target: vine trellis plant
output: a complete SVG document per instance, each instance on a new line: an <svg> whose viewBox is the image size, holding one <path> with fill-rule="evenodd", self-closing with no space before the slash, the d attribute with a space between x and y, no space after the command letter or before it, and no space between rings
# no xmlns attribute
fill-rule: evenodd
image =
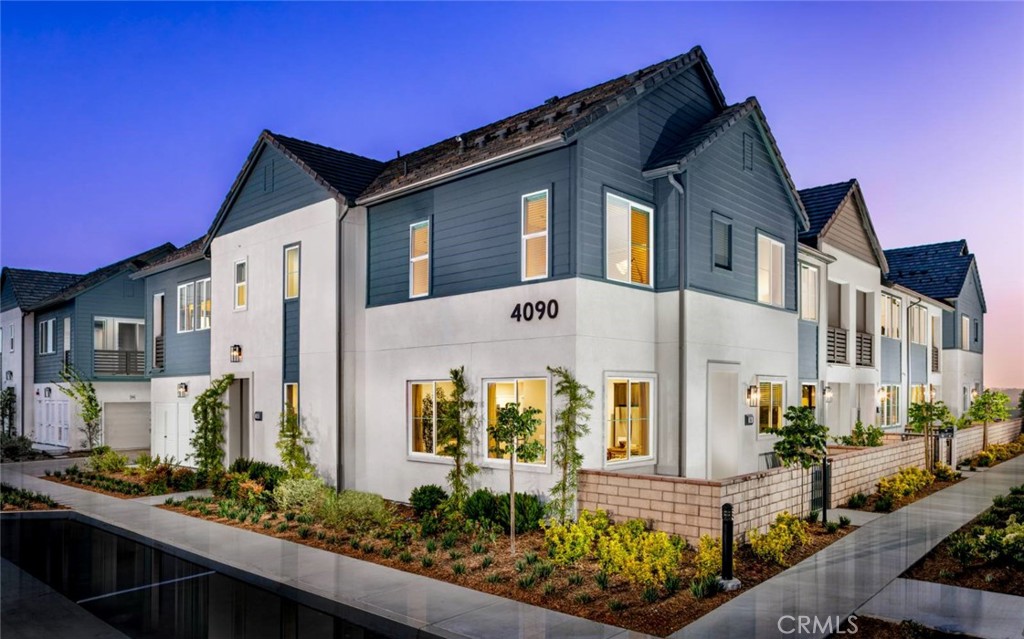
<svg viewBox="0 0 1024 639"><path fill-rule="evenodd" d="M450 457L454 464L447 477L450 493L447 504L452 512L461 512L469 493L469 479L479 471L479 467L470 461L470 447L472 443L472 433L477 421L475 410L475 403L470 397L470 390L464 374L464 365L450 370L450 378L453 386L450 399L439 405L438 416L438 441L442 442L440 454ZM443 394L438 389L438 396Z"/></svg>
<svg viewBox="0 0 1024 639"><path fill-rule="evenodd" d="M559 473L559 479L551 490L552 498L548 506L550 517L563 523L574 514L578 487L578 474L583 462L583 456L578 447L578 440L589 432L588 422L595 392L577 380L571 371L563 367L547 367L555 379L555 395L562 398L564 404L555 414L555 438L552 455L553 461Z"/></svg>
<svg viewBox="0 0 1024 639"><path fill-rule="evenodd" d="M315 477L316 469L309 459L306 447L311 445L314 441L302 429L300 417L297 412L290 407L286 407L285 411L281 413L279 420L279 431L276 446L280 454L283 466L288 470L289 477L293 479L307 479Z"/></svg>
<svg viewBox="0 0 1024 639"><path fill-rule="evenodd" d="M193 415L196 427L190 442L193 452L188 456L195 461L199 478L203 482L208 482L213 477L224 471L224 445L225 441L224 426L224 411L228 406L222 399L234 380L233 374L227 374L211 382L210 386L196 397L193 407Z"/></svg>

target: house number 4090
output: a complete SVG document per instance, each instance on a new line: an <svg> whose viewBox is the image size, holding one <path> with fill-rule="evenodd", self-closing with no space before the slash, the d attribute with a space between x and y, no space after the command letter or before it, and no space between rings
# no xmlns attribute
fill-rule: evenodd
<svg viewBox="0 0 1024 639"><path fill-rule="evenodd" d="M523 321L531 321L535 318L539 320L544 319L545 317L553 319L557 317L559 310L558 300L553 299L546 301L529 302L516 304L510 316L518 322Z"/></svg>

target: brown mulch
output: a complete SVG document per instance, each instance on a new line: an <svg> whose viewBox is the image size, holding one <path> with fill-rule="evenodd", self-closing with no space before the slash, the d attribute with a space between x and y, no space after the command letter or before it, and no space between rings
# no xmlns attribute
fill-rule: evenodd
<svg viewBox="0 0 1024 639"><path fill-rule="evenodd" d="M65 510L69 509L67 506L60 504L54 506L50 506L39 502L33 502L28 508L18 507L11 504L4 503L2 506L2 512L19 512L34 511L57 510Z"/></svg>
<svg viewBox="0 0 1024 639"><path fill-rule="evenodd" d="M912 495L905 497L894 503L892 510L887 512L893 512L899 509L944 489L952 486L964 480L966 476L949 481L944 481L936 480L930 485L924 488ZM853 508L846 504L841 507L853 510L858 510L870 512L875 512L875 503L879 500L880 496L877 492L867 496L867 501L863 507L859 508Z"/></svg>
<svg viewBox="0 0 1024 639"><path fill-rule="evenodd" d="M437 536L435 553L427 553L426 542L415 535L405 548L412 556L412 561L402 562L398 548L387 558L381 555L381 549L392 546L391 540L364 536L313 524L306 539L299 538L297 521L287 522L281 514L276 514L269 529L262 525L272 515L265 515L255 524L222 518L215 513L209 516L186 510L179 505L161 505L162 508L345 555L595 621L655 635L666 636L702 616L753 586L783 571L783 567L766 564L755 558L748 546L740 546L736 556L736 576L744 584L740 590L697 600L689 593L689 584L694 574L694 550L688 549L683 553L681 590L650 605L641 599L639 589L632 587L619 576L611 577L607 591L601 591L595 578L601 567L595 560L581 561L570 567L556 567L551 577L539 580L530 587L519 587L518 578L533 571L528 565L522 573L517 571L516 562L524 559L528 553L536 553L538 564L548 560L542 530L517 536L517 556L511 557L508 536L499 536L494 543L485 542L484 553L473 553L471 539L462 537L452 549L462 556L453 560ZM804 547L793 550L787 558L791 566L850 533L852 528L841 529L834 534L828 534L819 523L811 527L811 539ZM421 557L431 555L435 563L428 569L421 564ZM465 565L465 573L457 576L452 568L458 561ZM584 579L579 586L572 585L568 578L576 573ZM401 512L404 523L412 523L411 508ZM493 564L486 569L481 566L485 555L493 558ZM609 608L613 600L625 607L615 612ZM500 581L492 584L485 577L498 574ZM289 525L282 533L276 530L281 521ZM324 531L326 539L317 540L317 531ZM545 595L545 584L552 584L554 589ZM579 601L580 595L590 596L591 602ZM359 541L360 550L352 548L352 540ZM372 544L373 552L362 549L368 543Z"/></svg>
<svg viewBox="0 0 1024 639"><path fill-rule="evenodd" d="M80 489L102 494L123 499L133 499L150 496L146 494L139 494L131 495L115 491L112 491L82 484L74 480L64 473L60 478L49 476L40 477L42 479L58 483L66 484ZM141 485L143 484L138 476L130 476L123 473L106 473L106 476L122 479Z"/></svg>
<svg viewBox="0 0 1024 639"><path fill-rule="evenodd" d="M962 634L952 634L924 627L912 622L892 622L872 617L856 616L853 622L857 629L854 634L852 626L844 626L841 632L831 634L827 639L847 639L852 636L861 636L873 639L976 639L970 636Z"/></svg>

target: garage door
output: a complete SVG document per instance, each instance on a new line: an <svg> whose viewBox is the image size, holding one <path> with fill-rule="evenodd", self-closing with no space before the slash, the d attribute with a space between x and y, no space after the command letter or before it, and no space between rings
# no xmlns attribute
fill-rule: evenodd
<svg viewBox="0 0 1024 639"><path fill-rule="evenodd" d="M151 444L150 437L150 404L146 402L106 402L103 406L104 444L116 449L149 449Z"/></svg>

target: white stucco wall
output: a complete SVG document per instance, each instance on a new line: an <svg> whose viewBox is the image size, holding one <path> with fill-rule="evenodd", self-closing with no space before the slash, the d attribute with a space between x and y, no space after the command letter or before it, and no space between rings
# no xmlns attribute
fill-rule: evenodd
<svg viewBox="0 0 1024 639"><path fill-rule="evenodd" d="M44 416L39 407L46 398L46 389L50 389L50 400L68 401L69 445L71 450L81 450L86 448L85 436L82 430L83 422L79 416L77 404L59 391L59 387L64 384L43 383L34 385L33 401L36 405L37 427ZM150 381L125 382L93 382L96 395L101 407L108 402L125 403L150 403ZM141 422L137 427L149 431L150 424Z"/></svg>
<svg viewBox="0 0 1024 639"><path fill-rule="evenodd" d="M971 402L970 389L977 388L980 392L984 390L983 373L983 354L957 349L945 349L942 353L942 382L941 389L942 399L956 416L961 416L969 407ZM965 387L967 390L966 405L964 401L964 391Z"/></svg>
<svg viewBox="0 0 1024 639"><path fill-rule="evenodd" d="M22 324L22 309L14 308L0 314L0 325L3 331L3 338L0 347L2 351L2 367L0 367L0 388L13 387L18 398L16 405L15 428L21 434L24 425L29 427L25 432L29 434L32 421L30 412L28 422L24 421L25 414L28 402L23 401L22 389L26 387L24 382L26 369L32 369L31 349L29 349L27 367L22 362L24 328ZM14 332L14 349L11 348L11 331L12 327ZM25 323L31 327L31 318ZM11 379L7 380L9 372Z"/></svg>
<svg viewBox="0 0 1024 639"><path fill-rule="evenodd" d="M192 409L196 397L209 387L210 375L196 375L177 377L159 377L150 379L151 399L151 454L163 457L173 456L178 462L192 465L193 461L188 458L192 451L189 441L194 432L195 422L192 416ZM189 391L185 398L178 397L178 383L185 383Z"/></svg>

